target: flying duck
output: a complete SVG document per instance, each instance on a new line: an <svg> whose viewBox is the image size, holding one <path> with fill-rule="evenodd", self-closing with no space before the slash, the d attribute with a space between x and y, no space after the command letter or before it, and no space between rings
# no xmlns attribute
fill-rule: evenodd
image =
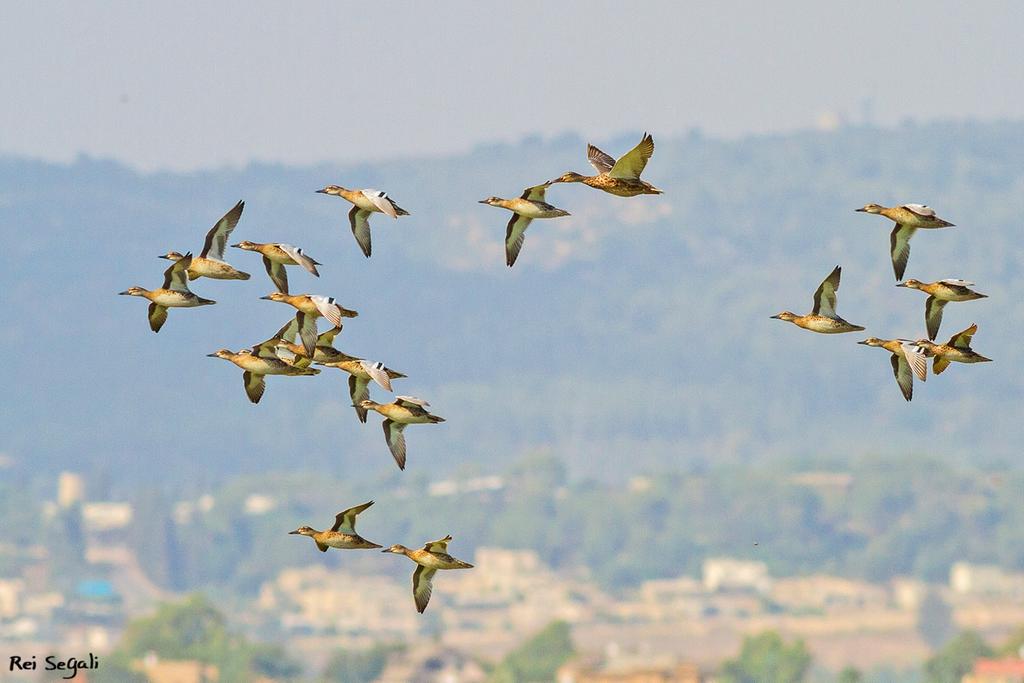
<svg viewBox="0 0 1024 683"><path fill-rule="evenodd" d="M238 270L224 261L224 250L228 239L238 222L244 208L244 202L240 201L217 222L207 233L203 249L198 257L192 259L188 272L188 280L194 280L200 277L215 279L246 280L250 278L249 274ZM182 253L171 251L159 257L167 260L176 261L182 258Z"/></svg>
<svg viewBox="0 0 1024 683"><path fill-rule="evenodd" d="M841 267L837 265L831 273L819 286L814 295L812 313L805 315L797 315L787 310L770 318L792 322L798 326L811 331L826 334L843 333L864 330L864 327L852 324L839 317L836 311L837 298L836 293L840 285L841 273Z"/></svg>
<svg viewBox="0 0 1024 683"><path fill-rule="evenodd" d="M297 309L296 319L298 330L308 357L314 358L318 335L316 321L318 317L323 316L336 328L341 328L343 317L357 317L359 312L341 307L333 297L305 294L291 295L280 292L274 292L260 299L285 303Z"/></svg>
<svg viewBox="0 0 1024 683"><path fill-rule="evenodd" d="M231 247L260 253L267 273L279 292L288 294L288 281L285 266L290 265L299 265L315 276L320 277L316 266L323 265L306 255L301 248L285 243L257 243L249 241L243 241Z"/></svg>
<svg viewBox="0 0 1024 683"><path fill-rule="evenodd" d="M912 341L904 339L885 340L874 337L869 338L856 343L864 345L883 348L891 353L891 364L896 381L906 401L911 401L913 394L913 378L915 374L920 381L926 381L927 373L927 356L922 348Z"/></svg>
<svg viewBox="0 0 1024 683"><path fill-rule="evenodd" d="M304 525L289 533L291 535L302 535L311 537L320 551L325 552L331 547L338 549L370 549L384 547L379 544L371 542L361 537L355 530L356 517L375 503L371 501L345 510L336 515L334 524L329 530L319 531Z"/></svg>
<svg viewBox="0 0 1024 683"><path fill-rule="evenodd" d="M933 357L933 373L937 375L942 373L951 362L970 363L990 362L992 359L983 356L975 352L970 346L972 338L979 328L973 323L970 327L952 336L946 344L936 344L928 340L917 340L917 345L921 347L929 357Z"/></svg>
<svg viewBox="0 0 1024 683"><path fill-rule="evenodd" d="M461 569L473 568L473 565L457 559L448 554L447 545L452 539L451 534L441 539L427 543L420 549L413 550L399 544L394 545L381 551L385 553L403 554L418 565L413 575L412 585L414 601L418 612L423 613L426 608L432 593L432 579L438 570Z"/></svg>
<svg viewBox="0 0 1024 683"><path fill-rule="evenodd" d="M571 215L566 211L553 206L545 201L545 194L547 187L552 183L548 182L543 184L525 189L523 193L519 198L511 199L504 199L492 196L479 202L480 203L507 209L514 212L507 225L505 241L506 263L509 267L514 265L523 244L526 229L534 218L554 218Z"/></svg>
<svg viewBox="0 0 1024 683"><path fill-rule="evenodd" d="M119 293L121 295L138 296L146 298L151 302L148 311L149 324L153 332L159 332L167 318L167 309L180 307L187 308L215 304L215 301L200 297L190 291L188 287L186 273L192 261L192 254L188 253L176 261L165 270L163 284L161 288L153 290L147 290L141 287L132 287Z"/></svg>
<svg viewBox="0 0 1024 683"><path fill-rule="evenodd" d="M895 222L890 238L891 255L896 281L902 280L909 257L910 249L909 242L917 229L935 229L954 226L955 225L938 217L933 209L925 205L917 204L908 204L892 207L886 207L871 203L855 211L882 215Z"/></svg>
<svg viewBox="0 0 1024 683"><path fill-rule="evenodd" d="M987 298L987 295L979 293L969 288L975 283L959 279L946 279L928 283L924 283L914 279L909 279L904 282L899 283L895 286L916 289L929 295L925 303L925 319L929 339L934 340L938 333L945 305L951 301L966 301Z"/></svg>
<svg viewBox="0 0 1024 683"><path fill-rule="evenodd" d="M662 194L662 190L639 178L654 151L653 137L645 132L643 139L631 150L617 160L589 143L587 150L588 160L598 173L594 176L586 176L570 171L551 181L551 183L568 183L581 182L591 187L622 197L631 197L643 194Z"/></svg>
<svg viewBox="0 0 1024 683"><path fill-rule="evenodd" d="M440 423L446 420L430 413L425 409L430 405L425 401L411 396L396 396L395 401L384 405L368 399L360 401L360 406L367 410L374 410L385 417L382 425L386 441L395 460L401 470L405 470L406 456L406 446L403 432L407 425L412 424Z"/></svg>
<svg viewBox="0 0 1024 683"><path fill-rule="evenodd" d="M331 195L339 196L354 204L348 215L352 232L358 244L367 258L371 257L371 235L368 220L372 212L381 212L395 219L399 216L410 215L407 211L398 206L385 192L374 189L351 190L335 185L329 185L315 192Z"/></svg>

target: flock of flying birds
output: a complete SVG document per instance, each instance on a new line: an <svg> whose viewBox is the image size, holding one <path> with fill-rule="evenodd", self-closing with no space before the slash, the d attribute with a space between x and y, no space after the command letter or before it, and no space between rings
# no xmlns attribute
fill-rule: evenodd
<svg viewBox="0 0 1024 683"><path fill-rule="evenodd" d="M263 395L266 375L309 376L321 372L311 365L338 369L348 374L349 394L359 421L365 423L370 409L382 415L386 443L399 468L404 470L406 462L405 428L411 424L436 424L445 420L428 412L429 403L413 396L396 396L394 402L382 404L369 399L370 382L391 393L391 380L406 377L381 363L347 355L332 346L343 325L343 319L357 317L359 312L342 307L334 298L312 294L290 294L286 267L296 265L319 278L318 262L293 245L278 242L260 243L244 241L230 246L260 254L267 273L277 290L261 299L285 303L297 311L271 338L235 353L225 348L208 355L226 360L243 369L243 385L250 401L257 404ZM570 215L545 201L546 189L554 183L581 183L623 198L662 192L639 177L654 152L654 139L647 133L635 147L617 160L590 144L586 155L598 174L589 177L570 171L559 177L525 189L520 197L508 200L493 196L479 202L512 211L505 235L506 263L511 268L519 255L528 226L535 219ZM191 292L188 282L202 277L225 280L248 280L251 276L224 261L228 241L243 212L244 202L240 201L209 230L200 256L172 251L159 257L173 262L166 270L161 288L132 287L119 294L146 298L150 302L148 312L150 328L157 333L166 321L169 308L190 308L217 303ZM331 184L316 192L341 197L354 205L348 215L352 233L365 256L370 258L372 249L369 217L376 212L395 218L410 215L384 192L373 189L354 190ZM439 569L465 569L473 566L447 554L450 535L415 550L396 544L382 551L405 555L417 564L413 577L413 595L418 612L423 613L431 596L433 574ZM360 537L355 530L356 516L372 505L371 501L339 513L332 528L322 532L305 525L289 533L312 537L318 549L367 549L383 547ZM318 319L324 318L332 326L320 333Z"/></svg>
<svg viewBox="0 0 1024 683"><path fill-rule="evenodd" d="M951 362L970 363L991 361L971 349L972 338L979 328L974 324L952 336L945 344L935 343L946 303L980 299L988 296L972 290L974 283L959 279L945 279L927 283L912 279L902 281L910 253L909 241L918 229L953 228L953 224L938 217L932 208L915 203L886 208L877 204L868 204L855 211L881 215L895 222L890 238L891 257L897 286L920 290L928 295L925 304L925 318L927 337L914 340L901 338L889 339L870 337L857 343L890 351L891 366L897 383L906 401L912 401L914 376L924 382L927 377L927 358L933 358L933 374L941 374ZM812 312L801 316L788 311L771 316L817 333L832 334L862 331L865 327L849 323L836 313L836 293L840 287L841 268L837 265L819 286L814 295Z"/></svg>

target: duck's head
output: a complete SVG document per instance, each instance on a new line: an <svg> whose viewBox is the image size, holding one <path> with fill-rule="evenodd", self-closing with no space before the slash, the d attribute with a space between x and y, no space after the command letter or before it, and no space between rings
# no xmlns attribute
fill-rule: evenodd
<svg viewBox="0 0 1024 683"><path fill-rule="evenodd" d="M119 295L140 296L144 296L148 290L141 287L133 286L124 291L120 292L119 291Z"/></svg>
<svg viewBox="0 0 1024 683"><path fill-rule="evenodd" d="M570 171L550 181L546 184L557 183L563 183L582 182L586 177L576 172Z"/></svg>
<svg viewBox="0 0 1024 683"><path fill-rule="evenodd" d="M176 262L180 260L186 256L178 252L172 250L163 255L159 255L158 258L160 258Z"/></svg>
<svg viewBox="0 0 1024 683"><path fill-rule="evenodd" d="M494 206L499 204L502 200L500 197L492 196L478 202L478 203L490 205Z"/></svg>
<svg viewBox="0 0 1024 683"><path fill-rule="evenodd" d="M788 311L784 311L776 315L770 317L773 319L777 319L785 321L791 321L800 316Z"/></svg>
<svg viewBox="0 0 1024 683"><path fill-rule="evenodd" d="M366 399L359 402L359 406L363 408L368 410L372 410L375 406L380 405L375 401L368 399Z"/></svg>
<svg viewBox="0 0 1024 683"><path fill-rule="evenodd" d="M267 300L281 302L287 302L286 295L280 292L274 292L270 294L259 298L263 300Z"/></svg>
<svg viewBox="0 0 1024 683"><path fill-rule="evenodd" d="M874 347L878 347L882 346L885 342L884 340L874 337L870 337L866 339L858 342L858 344L870 346Z"/></svg>
<svg viewBox="0 0 1024 683"><path fill-rule="evenodd" d="M312 536L317 532L312 528L308 526L304 525L293 531L289 532L288 531L289 535L297 535Z"/></svg>
<svg viewBox="0 0 1024 683"><path fill-rule="evenodd" d="M898 287L904 287L916 289L920 289L923 283L915 279L909 279L896 285Z"/></svg>
<svg viewBox="0 0 1024 683"><path fill-rule="evenodd" d="M337 185L328 185L323 188L315 192L320 193L331 195L339 195L343 192L345 188Z"/></svg>
<svg viewBox="0 0 1024 683"><path fill-rule="evenodd" d="M862 212L874 214L880 214L886 207L874 203L870 203L854 211L858 212Z"/></svg>
<svg viewBox="0 0 1024 683"><path fill-rule="evenodd" d="M405 554L410 550L403 545L399 544L395 544L381 551L383 553Z"/></svg>
<svg viewBox="0 0 1024 683"><path fill-rule="evenodd" d="M244 240L236 244L230 246L234 248L239 248L245 250L257 250L259 245L256 243L246 240Z"/></svg>
<svg viewBox="0 0 1024 683"><path fill-rule="evenodd" d="M207 354L208 357L212 357L224 359L229 359L235 354L228 349L223 348L211 354Z"/></svg>

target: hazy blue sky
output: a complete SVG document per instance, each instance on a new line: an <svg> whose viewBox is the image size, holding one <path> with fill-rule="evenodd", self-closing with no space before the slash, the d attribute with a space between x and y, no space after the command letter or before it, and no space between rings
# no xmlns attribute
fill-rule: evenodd
<svg viewBox="0 0 1024 683"><path fill-rule="evenodd" d="M243 2L63 2L7 4L0 27L0 152L64 160L81 153L115 158L143 168L194 168L261 160L293 162L366 159L458 151L482 142L574 130L596 139L618 132L648 129L663 135L699 127L709 134L729 136L807 127L823 112L837 112L858 122L869 100L875 123L890 124L904 119L1024 117L1024 64L1018 48L1024 25L1024 5L1018 2L961 3L926 0L899 3L719 2L706 4L597 2L291 3L247 0Z"/></svg>

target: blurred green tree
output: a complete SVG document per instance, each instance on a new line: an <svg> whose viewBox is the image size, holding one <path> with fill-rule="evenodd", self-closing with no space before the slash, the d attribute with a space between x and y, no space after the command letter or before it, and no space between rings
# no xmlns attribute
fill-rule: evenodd
<svg viewBox="0 0 1024 683"><path fill-rule="evenodd" d="M508 654L492 673L489 683L545 683L554 680L557 669L572 657L575 651L571 636L570 626L565 621L554 621L520 646Z"/></svg>
<svg viewBox="0 0 1024 683"><path fill-rule="evenodd" d="M924 667L926 683L960 683L963 676L972 670L974 661L980 657L992 656L993 652L992 648L976 633L972 631L966 631L959 634L951 640L936 654L927 660Z"/></svg>
<svg viewBox="0 0 1024 683"><path fill-rule="evenodd" d="M812 658L801 639L788 646L778 633L773 631L768 631L745 638L739 655L736 659L725 662L721 669L720 682L725 683L762 683L769 681L776 683L798 683L804 680Z"/></svg>

